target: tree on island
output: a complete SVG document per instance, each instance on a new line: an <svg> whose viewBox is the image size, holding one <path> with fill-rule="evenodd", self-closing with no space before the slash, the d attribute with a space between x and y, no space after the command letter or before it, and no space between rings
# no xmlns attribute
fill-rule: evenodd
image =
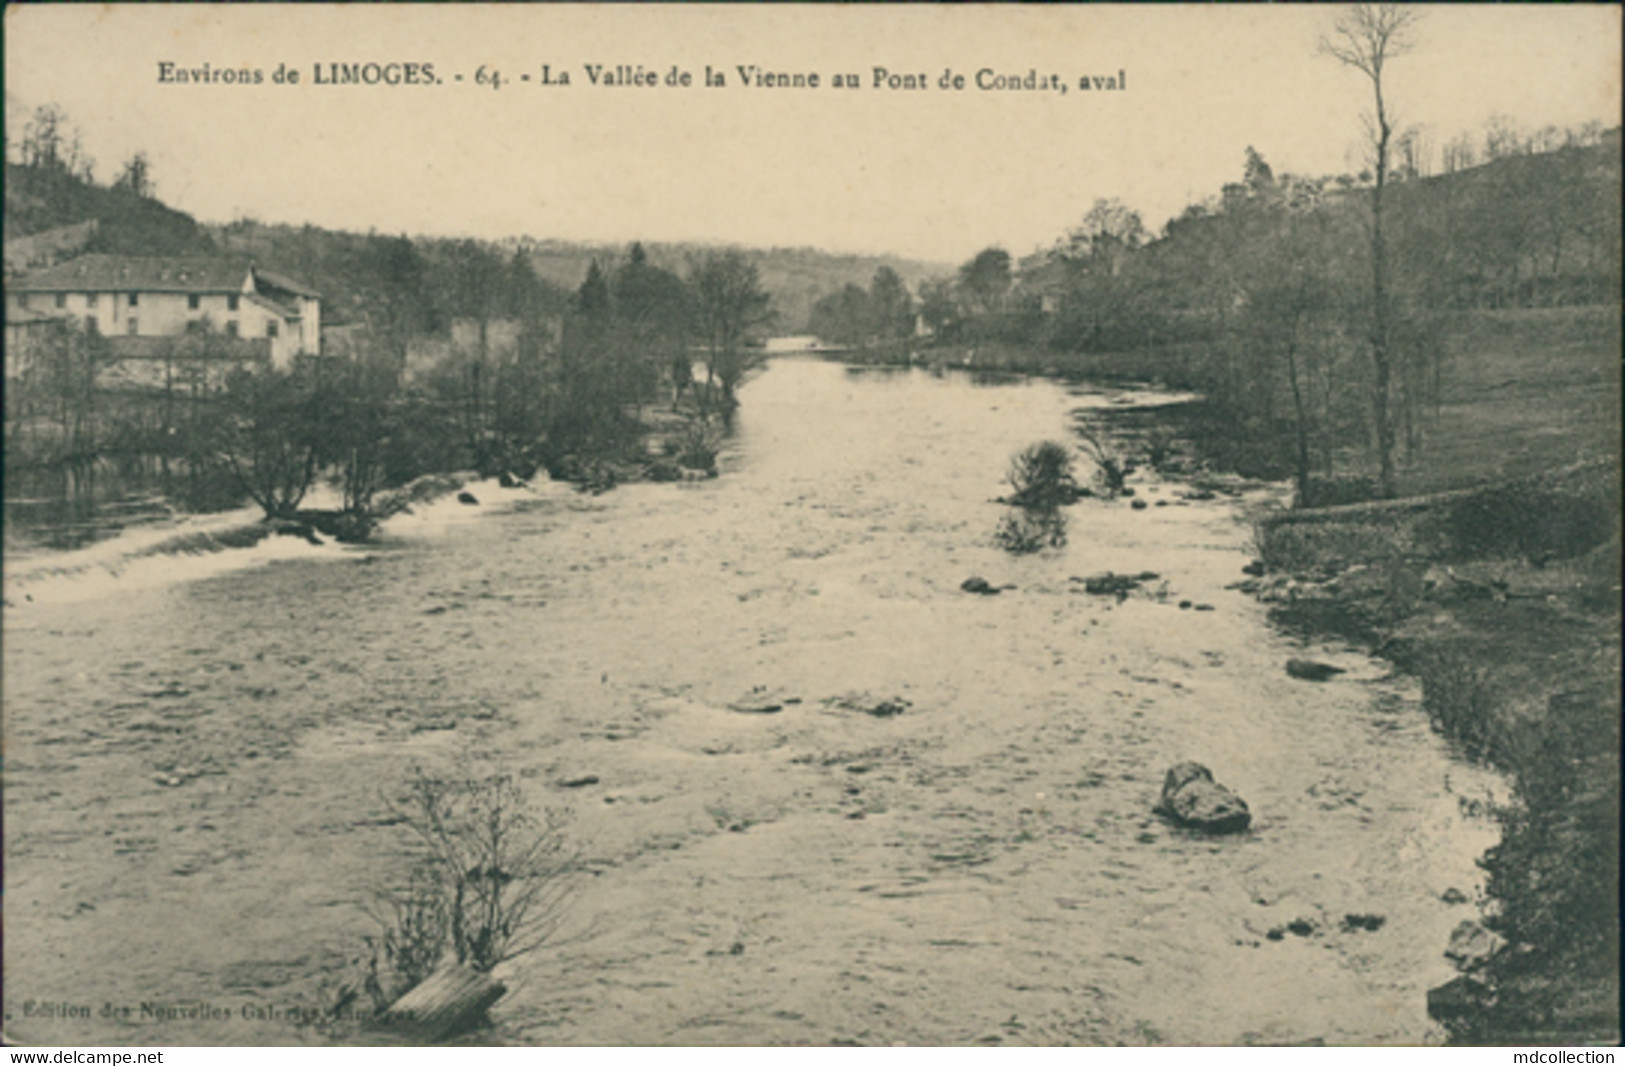
<svg viewBox="0 0 1625 1066"><path fill-rule="evenodd" d="M707 377L701 397L702 413L709 414L715 404L725 419L730 418L737 405L735 392L747 367L744 345L751 332L772 321L769 294L762 289L757 267L738 251L710 252L690 262L688 283L692 294L696 333L705 353ZM720 401L715 401L715 389L721 388Z"/></svg>

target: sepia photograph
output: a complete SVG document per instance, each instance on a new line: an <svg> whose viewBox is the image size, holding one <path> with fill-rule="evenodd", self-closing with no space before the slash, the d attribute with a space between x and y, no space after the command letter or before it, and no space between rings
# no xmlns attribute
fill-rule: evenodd
<svg viewBox="0 0 1625 1066"><path fill-rule="evenodd" d="M4 1043L42 1047L1580 1047L1620 1042L1621 582L1621 9L1618 5L36 4L5 7L3 770Z"/></svg>

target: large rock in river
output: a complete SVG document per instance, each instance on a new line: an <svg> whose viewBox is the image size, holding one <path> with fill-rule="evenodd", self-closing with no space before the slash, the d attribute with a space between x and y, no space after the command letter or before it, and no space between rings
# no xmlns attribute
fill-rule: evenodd
<svg viewBox="0 0 1625 1066"><path fill-rule="evenodd" d="M1166 775L1161 798L1154 811L1181 825L1212 833L1227 833L1245 831L1250 824L1250 812L1246 804L1238 795L1216 782L1210 770L1199 763L1183 762L1170 769Z"/></svg>
<svg viewBox="0 0 1625 1066"><path fill-rule="evenodd" d="M1290 659L1286 664L1286 673L1296 679L1317 682L1323 682L1347 671L1339 667L1311 660L1299 659Z"/></svg>

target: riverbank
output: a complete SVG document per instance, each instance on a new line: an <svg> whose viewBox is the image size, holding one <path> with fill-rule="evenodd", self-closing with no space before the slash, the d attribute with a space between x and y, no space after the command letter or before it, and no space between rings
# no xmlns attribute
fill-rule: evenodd
<svg viewBox="0 0 1625 1066"><path fill-rule="evenodd" d="M1451 741L1512 776L1515 799L1495 812L1504 835L1480 862L1490 876L1479 904L1486 936L1467 930L1483 946L1458 960L1459 977L1429 992L1430 1013L1461 1043L1618 1042L1619 1038L1620 660L1621 595L1618 462L1596 461L1491 487L1399 501L1279 514L1261 520L1257 539L1266 574L1242 585L1272 606L1273 620L1300 633L1336 634L1368 646L1422 682L1425 707L1434 724Z"/></svg>

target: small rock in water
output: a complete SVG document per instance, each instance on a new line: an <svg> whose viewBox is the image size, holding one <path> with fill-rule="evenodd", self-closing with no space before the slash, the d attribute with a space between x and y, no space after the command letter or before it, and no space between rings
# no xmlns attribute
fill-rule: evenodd
<svg viewBox="0 0 1625 1066"><path fill-rule="evenodd" d="M440 717L417 722L411 728L411 733L452 730L457 729L457 719L447 717Z"/></svg>
<svg viewBox="0 0 1625 1066"><path fill-rule="evenodd" d="M499 476L498 482L500 487L507 489L512 489L518 487L519 481L510 473L504 471Z"/></svg>
<svg viewBox="0 0 1625 1066"><path fill-rule="evenodd" d="M782 711L786 701L782 696L764 686L756 686L740 698L727 704L728 708L738 713L757 714L773 714Z"/></svg>
<svg viewBox="0 0 1625 1066"><path fill-rule="evenodd" d="M1131 503L1131 507L1136 510L1142 510L1147 509L1149 505L1145 499L1134 499Z"/></svg>
<svg viewBox="0 0 1625 1066"><path fill-rule="evenodd" d="M1377 914L1346 914L1343 921L1343 931L1348 932L1360 930L1375 932L1385 924L1385 917Z"/></svg>
<svg viewBox="0 0 1625 1066"><path fill-rule="evenodd" d="M309 523L290 519L283 519L272 523L272 531L273 535L298 537L313 545L319 546L325 543L317 534L315 530Z"/></svg>
<svg viewBox="0 0 1625 1066"><path fill-rule="evenodd" d="M1178 608L1182 610L1187 610L1193 608L1193 602L1187 599L1178 601Z"/></svg>
<svg viewBox="0 0 1625 1066"><path fill-rule="evenodd" d="M1104 573L1090 576L1084 579L1084 588L1087 593L1098 595L1124 595L1138 587L1143 578L1132 575L1118 575L1109 571Z"/></svg>
<svg viewBox="0 0 1625 1066"><path fill-rule="evenodd" d="M1442 902L1451 905L1457 905L1467 903L1470 898L1463 891L1455 887L1451 887L1446 889L1440 898Z"/></svg>
<svg viewBox="0 0 1625 1066"><path fill-rule="evenodd" d="M960 587L962 591L984 595L995 595L999 593L1000 589L991 585L988 581L979 576L974 576L965 580Z"/></svg>
<svg viewBox="0 0 1625 1066"><path fill-rule="evenodd" d="M864 711L874 717L891 717L901 714L911 705L909 701L901 698L894 697L878 702Z"/></svg>
<svg viewBox="0 0 1625 1066"><path fill-rule="evenodd" d="M1213 605L1205 603L1196 603L1193 609L1200 612L1211 612L1217 610Z"/></svg>
<svg viewBox="0 0 1625 1066"><path fill-rule="evenodd" d="M565 779L559 782L560 787L574 789L596 784L600 781L598 776L589 774L583 776Z"/></svg>
<svg viewBox="0 0 1625 1066"><path fill-rule="evenodd" d="M1166 775L1160 800L1154 810L1181 825L1211 833L1226 833L1244 831L1250 824L1250 812L1245 802L1232 791L1216 783L1209 769L1196 762L1183 762L1171 768Z"/></svg>
<svg viewBox="0 0 1625 1066"><path fill-rule="evenodd" d="M1332 665L1304 659L1290 659L1286 665L1286 671L1290 677L1302 680L1317 682L1322 682L1347 671Z"/></svg>
<svg viewBox="0 0 1625 1066"><path fill-rule="evenodd" d="M467 491L460 491L457 496L458 502L467 505L478 505L479 501L473 494Z"/></svg>
<svg viewBox="0 0 1625 1066"><path fill-rule="evenodd" d="M1459 971L1469 972L1482 966L1504 946L1505 940L1476 921L1464 920L1453 931L1444 955L1454 963Z"/></svg>
<svg viewBox="0 0 1625 1066"><path fill-rule="evenodd" d="M1260 560L1254 560L1242 568L1242 573L1255 577L1260 577L1264 575L1265 570L1264 563Z"/></svg>
<svg viewBox="0 0 1625 1066"><path fill-rule="evenodd" d="M1476 1015L1494 1004L1495 997L1493 990L1483 983L1470 976L1464 975L1429 990L1427 994L1428 1015L1435 1020L1446 1025Z"/></svg>
<svg viewBox="0 0 1625 1066"><path fill-rule="evenodd" d="M879 718L887 718L902 714L912 706L911 701L895 696L882 699L877 699L869 693L858 691L822 700L825 705L849 711L855 711Z"/></svg>

